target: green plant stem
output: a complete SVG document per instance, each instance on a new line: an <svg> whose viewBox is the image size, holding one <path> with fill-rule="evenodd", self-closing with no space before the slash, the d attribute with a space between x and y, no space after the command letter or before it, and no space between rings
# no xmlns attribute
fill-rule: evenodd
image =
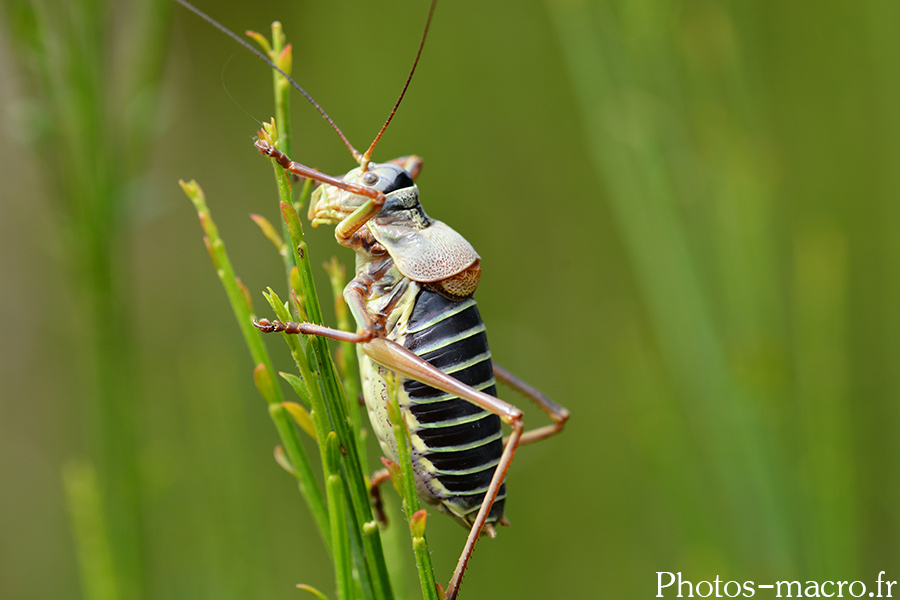
<svg viewBox="0 0 900 600"><path fill-rule="evenodd" d="M356 345L350 342L340 342L340 358L337 364L347 399L348 412L355 431L359 432L358 437L358 448L361 464L367 465L366 437L364 433L364 419L359 400L361 390L358 355ZM350 319L349 308L343 297L343 290L346 283L346 270L343 265L337 261L335 256L330 261L324 264L325 269L329 276L334 300L334 307L338 330L353 331L353 324Z"/></svg>
<svg viewBox="0 0 900 600"><path fill-rule="evenodd" d="M334 550L333 555L335 567L337 595L340 600L350 599L353 586L351 559L351 550L349 546L349 536L347 531L346 510L346 500L344 492L344 486L340 473L340 445L336 433L331 431L325 443L325 449L326 477L332 536L334 543Z"/></svg>
<svg viewBox="0 0 900 600"><path fill-rule="evenodd" d="M366 560L360 567L360 582L364 590L370 589L374 599L391 598L392 594L378 529L373 519L366 482L358 452L358 436L347 414L347 402L325 339L319 336L312 336L307 343L288 341L311 395L313 420L327 418L331 429L337 434L343 452L341 458L345 483L347 487L351 507L349 523L352 527L353 538L361 545L361 550L355 552ZM311 271L309 252L303 237L302 225L290 199L289 183L283 169L272 160L282 202L281 206L298 271L300 287L295 293L310 323L322 324L322 314ZM306 367L296 356L298 346L304 349L311 359ZM324 443L328 432L323 425L317 425L320 443ZM277 137L268 125L267 133L273 139ZM302 372L304 368L311 370L307 375Z"/></svg>
<svg viewBox="0 0 900 600"><path fill-rule="evenodd" d="M403 419L398 400L396 378L392 376L388 385L389 400L388 413L397 446L399 464L390 468L392 479L402 500L402 508L409 524L415 558L422 593L424 600L439 600L433 569L425 535L425 511L421 510L419 499L416 492L414 475L412 465L409 431Z"/></svg>
<svg viewBox="0 0 900 600"><path fill-rule="evenodd" d="M325 339L316 336L309 340L285 336L301 375L310 403L310 411L326 474L326 489L329 506L346 502L343 493L340 499L335 499L333 473L326 461L328 437L335 434L342 450L341 459L343 481L347 488L350 504L349 518L345 520L331 513L330 528L333 544L342 543L345 536L352 540L351 551L357 565L358 581L363 595L379 600L391 598L392 594L377 527L373 522L366 483L359 455L360 439L359 428L347 416L347 402ZM273 162L284 225L284 238L290 240L290 250L283 253L288 275L288 283L294 295L299 318L322 325L323 319L310 265L309 253L303 237L303 229L294 204L290 179L283 169ZM265 125L260 135L267 137L284 151L290 152L289 103L289 83L276 72L272 77L275 91L276 115L273 123ZM284 72L290 72L292 59L280 25L273 23L273 42L271 46L263 36L251 32L252 36ZM350 596L343 560L347 553L334 556L339 590ZM281 320L290 320L290 315L271 289L266 297ZM311 187L308 180L303 186L303 195L308 194Z"/></svg>
<svg viewBox="0 0 900 600"><path fill-rule="evenodd" d="M290 99L292 87L286 78L276 71L272 70L275 102L275 119L276 127L280 134L278 140L279 146L285 154L291 155L291 132L290 109ZM292 65L292 58L290 49L286 49L286 40L281 23L276 21L271 25L273 42L272 49L272 57L284 72L290 74Z"/></svg>
<svg viewBox="0 0 900 600"><path fill-rule="evenodd" d="M290 157L291 151L290 91L292 87L286 78L273 68L272 72L275 109L274 122L275 128L278 133L278 147ZM292 66L292 57L291 48L286 45L286 39L281 23L276 21L271 24L272 44L263 36L254 32L248 32L273 62L285 73L290 74ZM293 253L286 252L283 257L288 274L296 264ZM288 239L287 225L283 221L283 238ZM303 193L308 193L310 187L304 187ZM279 181L280 187L283 181Z"/></svg>

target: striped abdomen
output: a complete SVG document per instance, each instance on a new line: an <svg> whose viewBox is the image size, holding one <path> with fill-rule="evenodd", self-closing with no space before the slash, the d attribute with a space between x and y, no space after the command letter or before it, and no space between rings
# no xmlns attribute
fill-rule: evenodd
<svg viewBox="0 0 900 600"><path fill-rule="evenodd" d="M471 525L481 505L503 450L501 425L499 417L469 402L417 381L404 379L400 401L406 412L413 444L414 462L420 490L427 489L427 494L444 511ZM483 323L474 300L451 301L433 292L422 289L407 323L403 345L438 369L477 390L496 397L496 391L491 358ZM505 483L500 489L487 522L496 522L504 513Z"/></svg>

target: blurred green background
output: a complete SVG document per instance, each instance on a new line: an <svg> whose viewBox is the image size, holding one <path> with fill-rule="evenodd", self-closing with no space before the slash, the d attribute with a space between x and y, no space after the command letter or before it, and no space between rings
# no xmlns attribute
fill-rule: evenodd
<svg viewBox="0 0 900 600"><path fill-rule="evenodd" d="M441 4L408 97L376 152L376 161L416 152L427 160L419 185L426 210L467 236L482 256L484 278L477 294L496 359L568 407L574 415L565 434L519 452L509 475L508 528L478 545L462 591L462 598L647 598L655 595L656 571L677 571L698 580L857 579L900 578L900 167L900 8L895 2L505 1L452 0ZM4 2L0 35L1 176L0 307L4 316L0 363L0 598L297 598L296 582L333 590L330 566L294 483L271 459L277 437L251 379L252 366L205 250L195 213L176 180L195 178L203 185L238 272L262 311L261 289L283 285L282 263L246 215L278 216L270 167L251 146L255 128L271 115L271 75L265 66L193 15L167 2ZM373 138L406 77L428 6L419 0L381 2L199 3L230 29L263 31L280 19L294 48L294 74L359 147ZM121 590L82 588L71 515L73 505L103 504L119 567L131 574ZM337 175L353 166L347 150L299 95L294 106L294 159ZM437 515L427 523L438 579L446 583L466 532ZM317 261L352 258L323 227L309 241ZM284 370L291 370L282 342L269 344ZM104 495L90 499L91 472ZM543 415L527 406L529 423L543 423Z"/></svg>

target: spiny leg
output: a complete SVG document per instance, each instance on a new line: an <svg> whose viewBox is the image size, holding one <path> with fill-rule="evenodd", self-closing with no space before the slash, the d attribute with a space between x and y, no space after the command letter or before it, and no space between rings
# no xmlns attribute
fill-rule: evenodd
<svg viewBox="0 0 900 600"><path fill-rule="evenodd" d="M271 321L268 319L253 319L253 324L262 331L266 333L279 332L290 334L300 334L317 335L330 338L338 341L354 343L362 343L368 340L371 336L371 332L365 333L356 333L348 332L310 323Z"/></svg>
<svg viewBox="0 0 900 600"><path fill-rule="evenodd" d="M494 373L497 380L530 399L544 412L549 416L553 423L524 433L518 444L523 445L541 440L552 436L562 431L570 415L567 409L553 401L541 391L522 380L492 360Z"/></svg>

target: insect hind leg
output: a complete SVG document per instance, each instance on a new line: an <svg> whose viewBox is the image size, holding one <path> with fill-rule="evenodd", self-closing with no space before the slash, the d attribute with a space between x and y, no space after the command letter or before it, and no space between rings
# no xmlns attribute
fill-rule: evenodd
<svg viewBox="0 0 900 600"><path fill-rule="evenodd" d="M553 423L524 433L519 443L523 445L535 442L555 435L563 430L570 415L568 409L556 403L543 393L498 364L492 361L494 374L497 380L533 401L544 412L549 416Z"/></svg>
<svg viewBox="0 0 900 600"><path fill-rule="evenodd" d="M363 351L376 362L398 373L464 399L498 416L513 429L506 443L483 501L470 530L466 542L446 591L446 600L454 600L475 545L483 530L491 536L492 528L485 529L486 522L524 431L523 412L511 404L472 388L444 373L399 344L383 338L376 338L362 344Z"/></svg>

